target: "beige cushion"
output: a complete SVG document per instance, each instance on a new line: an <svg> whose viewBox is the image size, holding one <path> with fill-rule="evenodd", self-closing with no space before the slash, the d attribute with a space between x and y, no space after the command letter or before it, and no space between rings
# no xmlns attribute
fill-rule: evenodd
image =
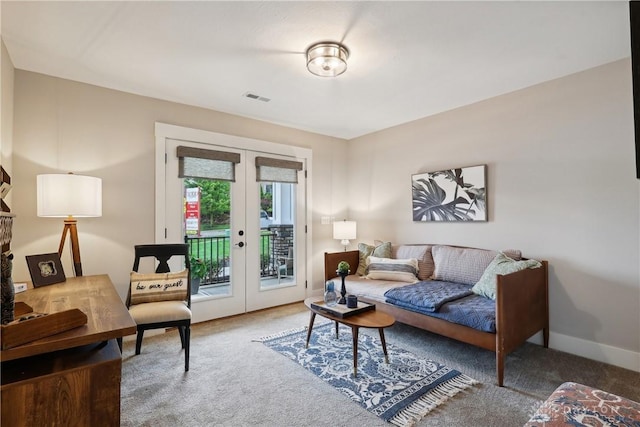
<svg viewBox="0 0 640 427"><path fill-rule="evenodd" d="M429 280L432 278L434 271L434 263L431 250L433 245L421 245L417 244L415 245L392 245L392 258L400 259L415 258L418 262L418 278L421 280Z"/></svg>
<svg viewBox="0 0 640 427"><path fill-rule="evenodd" d="M391 249L392 247L391 242L376 242L380 244L373 245L369 245L364 243L358 243L359 256L359 260L358 267L356 274L362 276L366 274L367 260L368 256L372 256L384 258L391 258Z"/></svg>
<svg viewBox="0 0 640 427"><path fill-rule="evenodd" d="M186 300L187 296L188 280L188 270L185 269L181 271L172 273L148 273L144 274L131 271L130 278L131 294L130 305L134 305L143 303L174 300Z"/></svg>
<svg viewBox="0 0 640 427"><path fill-rule="evenodd" d="M499 251L471 248L461 248L443 245L437 245L432 247L432 254L435 265L433 279L473 285L479 281L485 270L494 258L498 255ZM514 249L508 249L501 252L515 260L521 260L521 251Z"/></svg>
<svg viewBox="0 0 640 427"><path fill-rule="evenodd" d="M409 259L398 259L382 258L371 256L368 258L367 273L366 279L399 281L403 282L414 283L418 281L417 276L418 262L415 258Z"/></svg>
<svg viewBox="0 0 640 427"><path fill-rule="evenodd" d="M434 275L435 280L455 282L470 285L474 285L481 277L487 267L495 257L497 252L488 250L469 248L461 248L449 246L437 245L432 248L433 257L435 266Z"/></svg>
<svg viewBox="0 0 640 427"><path fill-rule="evenodd" d="M128 309L130 314L137 324L146 324L169 321L173 321L191 319L191 312L185 301L162 301L156 302L134 305L133 305Z"/></svg>

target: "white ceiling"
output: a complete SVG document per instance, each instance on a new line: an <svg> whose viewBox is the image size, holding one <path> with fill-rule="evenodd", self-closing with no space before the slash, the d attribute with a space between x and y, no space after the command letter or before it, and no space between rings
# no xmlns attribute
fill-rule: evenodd
<svg viewBox="0 0 640 427"><path fill-rule="evenodd" d="M27 70L128 92L212 109L327 135L349 139L630 56L628 2L616 1L594 2L456 2L270 2L155 1L131 2L70 1L20 2L1 1L1 33L15 68ZM306 70L304 52L309 45L326 40L343 42L351 52L347 72L336 78L315 77ZM271 99L270 103L252 100L242 96L246 91Z"/></svg>

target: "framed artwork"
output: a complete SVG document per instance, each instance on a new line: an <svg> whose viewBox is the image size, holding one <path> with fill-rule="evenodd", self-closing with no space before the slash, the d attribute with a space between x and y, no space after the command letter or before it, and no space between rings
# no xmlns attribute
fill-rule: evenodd
<svg viewBox="0 0 640 427"><path fill-rule="evenodd" d="M413 220L421 222L448 221L487 221L486 198L486 165L476 166L431 172L412 175L412 204Z"/></svg>
<svg viewBox="0 0 640 427"><path fill-rule="evenodd" d="M7 183L8 182L4 182L0 184L0 199L4 199L8 194L12 187L11 184Z"/></svg>
<svg viewBox="0 0 640 427"><path fill-rule="evenodd" d="M26 256L27 263L34 288L38 287L62 282L66 280L66 279L58 253L48 253L50 254L45 254Z"/></svg>

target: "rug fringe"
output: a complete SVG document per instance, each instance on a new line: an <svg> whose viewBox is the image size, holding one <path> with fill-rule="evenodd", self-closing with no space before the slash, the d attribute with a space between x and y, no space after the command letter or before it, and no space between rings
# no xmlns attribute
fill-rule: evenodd
<svg viewBox="0 0 640 427"><path fill-rule="evenodd" d="M251 340L253 342L258 342L262 343L270 340L280 338L308 330L308 326L303 326L305 327L300 327L287 330L271 335ZM314 324L314 329L319 328L333 322L321 321Z"/></svg>
<svg viewBox="0 0 640 427"><path fill-rule="evenodd" d="M393 424L399 427L411 427L413 426L435 408L460 392L478 383L476 380L463 374L461 374L439 385L427 393L423 395L388 421Z"/></svg>
<svg viewBox="0 0 640 427"><path fill-rule="evenodd" d="M259 338L253 339L252 342L262 342L260 343L270 340L280 338L293 334L297 333L302 332L308 329L308 328L309 327L305 326L304 327L300 327L283 331L280 332L275 334Z"/></svg>

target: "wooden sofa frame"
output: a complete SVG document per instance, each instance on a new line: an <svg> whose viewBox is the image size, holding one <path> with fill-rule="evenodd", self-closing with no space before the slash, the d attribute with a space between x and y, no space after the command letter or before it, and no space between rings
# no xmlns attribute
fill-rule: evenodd
<svg viewBox="0 0 640 427"><path fill-rule="evenodd" d="M504 367L505 357L525 342L525 341L542 329L544 347L548 349L549 335L548 292L548 261L542 261L542 268L528 269L505 275L497 275L497 296L495 301L496 323L496 333L488 333L441 319L404 309L394 305L362 298L362 300L376 304L376 309L392 315L399 322L419 328L492 351L496 353L496 369L498 386L503 387ZM336 267L339 262L345 260L351 267L351 271L356 271L359 263L359 250L325 254L324 261L325 281L336 277Z"/></svg>

